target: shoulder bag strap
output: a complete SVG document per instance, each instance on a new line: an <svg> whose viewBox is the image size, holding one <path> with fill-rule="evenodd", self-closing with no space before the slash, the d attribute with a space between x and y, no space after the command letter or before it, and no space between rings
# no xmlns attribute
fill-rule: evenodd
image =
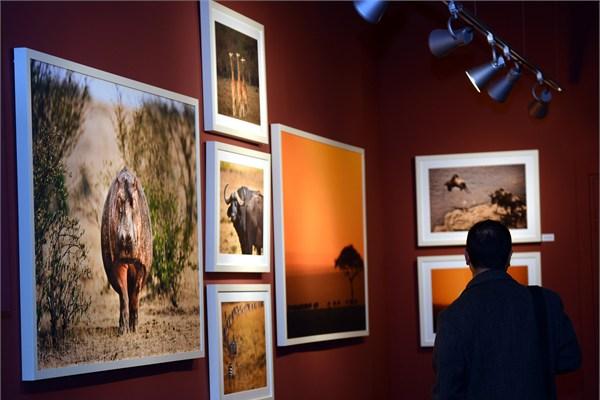
<svg viewBox="0 0 600 400"><path fill-rule="evenodd" d="M542 288L538 286L527 286L532 296L537 327L540 346L539 345L542 359L543 379L546 392L546 398L549 399L553 398L552 393L553 391L551 387L552 383L549 368L550 364L549 355L549 345L548 332L547 315L545 301L543 295Z"/></svg>

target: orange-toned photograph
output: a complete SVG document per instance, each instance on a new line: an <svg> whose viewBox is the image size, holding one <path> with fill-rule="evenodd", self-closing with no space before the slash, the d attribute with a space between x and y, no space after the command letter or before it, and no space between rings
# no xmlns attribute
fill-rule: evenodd
<svg viewBox="0 0 600 400"><path fill-rule="evenodd" d="M366 330L366 272L365 243L363 153L355 148L322 141L282 130L281 135L281 170L283 201L286 308L288 339L334 333Z"/></svg>
<svg viewBox="0 0 600 400"><path fill-rule="evenodd" d="M222 370L224 386L224 395L266 387L267 383L266 343L265 328L265 318L264 301L245 301L243 302L221 302L222 340L222 351L223 357Z"/></svg>
<svg viewBox="0 0 600 400"><path fill-rule="evenodd" d="M465 262L464 255L445 255L441 256L425 256L417 257L419 300L420 344L425 347L433 346L435 341L437 320L441 312L447 308L453 301L457 299L466 288L472 278L472 274ZM522 285L541 285L541 254L537 252L513 252L511 259L511 265L506 272Z"/></svg>
<svg viewBox="0 0 600 400"><path fill-rule="evenodd" d="M440 312L447 308L462 292L466 287L472 276L471 272L467 266L460 268L449 268L435 269L431 271L432 299L433 322L434 332L436 332L437 319ZM507 272L518 282L524 285L528 285L528 275L527 266L510 266Z"/></svg>

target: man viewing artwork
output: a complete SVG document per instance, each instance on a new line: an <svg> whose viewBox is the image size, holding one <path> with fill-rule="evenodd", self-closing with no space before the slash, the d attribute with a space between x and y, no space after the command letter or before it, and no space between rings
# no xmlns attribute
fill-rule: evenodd
<svg viewBox="0 0 600 400"><path fill-rule="evenodd" d="M459 297L439 315L434 350L434 368L436 376L433 392L433 399L528 399L556 399L555 374L576 370L580 366L581 360L580 348L570 320L564 311L560 296L550 290L534 286L524 286L515 281L507 272L512 252L511 232L498 221L485 220L477 223L468 231L465 258L473 277Z"/></svg>

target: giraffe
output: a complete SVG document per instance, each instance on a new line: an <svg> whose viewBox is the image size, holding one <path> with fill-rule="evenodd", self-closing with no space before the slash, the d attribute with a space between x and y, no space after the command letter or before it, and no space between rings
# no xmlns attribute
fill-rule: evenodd
<svg viewBox="0 0 600 400"><path fill-rule="evenodd" d="M241 59L242 64L241 65L241 77L240 100L240 111L241 117L245 117L248 112L248 99L247 95L246 76L246 60L243 56Z"/></svg>
<svg viewBox="0 0 600 400"><path fill-rule="evenodd" d="M242 110L241 103L241 96L240 65L240 54L235 52L236 60L237 74L236 85L237 107L238 107L237 112L237 117L241 117Z"/></svg>
<svg viewBox="0 0 600 400"><path fill-rule="evenodd" d="M238 99L236 87L236 83L234 77L233 52L229 52L230 68L231 77L230 80L230 91L231 95L232 113L233 116L236 117L238 113Z"/></svg>

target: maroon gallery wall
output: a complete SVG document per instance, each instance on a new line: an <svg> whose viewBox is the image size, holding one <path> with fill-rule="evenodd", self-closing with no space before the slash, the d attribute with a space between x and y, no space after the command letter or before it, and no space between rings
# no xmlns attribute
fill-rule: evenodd
<svg viewBox="0 0 600 400"><path fill-rule="evenodd" d="M419 349L416 271L416 256L462 254L462 248L417 248L416 243L416 221L414 156L425 155L527 149L539 149L542 233L555 233L555 242L515 245L515 251L540 251L542 256L542 284L560 293L577 332L583 351L583 368L579 372L558 378L559 399L598 399L598 92L598 3L482 2L464 4L502 37L564 87L564 94L555 94L546 120L532 120L527 113L533 76L525 73L504 104L496 104L484 93L478 94L467 80L464 70L491 60L491 52L482 35L477 34L472 43L441 59L431 56L426 41L431 30L443 28L448 18L448 11L437 2L419 3L398 2L391 5L379 25L378 62L378 118L383 158L381 180L386 203L385 245L383 270L386 270L390 360L389 368L395 379L391 380L390 393L404 393L404 398L419 399L427 398L433 379L431 372L431 350Z"/></svg>
<svg viewBox="0 0 600 400"><path fill-rule="evenodd" d="M125 398L133 399L170 398L208 399L208 358L31 383L20 382L20 363L17 210L12 51L14 47L27 47L166 89L201 99L202 95L199 19L198 2L128 2L2 3L2 246L2 398L87 399ZM374 60L367 52L370 42L368 28L353 10L352 4L250 3L228 3L229 7L265 25L266 38L268 107L269 120L366 148L368 216L368 259L370 286L370 336L366 338L275 349L275 396L284 399L332 398L347 399L385 398L387 389L386 350L385 280L381 266L383 234L381 228L378 161L380 157L374 112ZM235 282L274 283L271 274L205 274L205 283L230 283ZM269 146L255 146L202 132L201 156L204 161L205 140L217 140L269 151Z"/></svg>
<svg viewBox="0 0 600 400"><path fill-rule="evenodd" d="M598 397L598 256L598 4L536 3L476 3L477 14L565 87L565 93L555 96L548 119L534 122L526 114L531 76L526 74L505 105L496 105L467 86L462 69L485 61L490 53L479 36L472 45L440 61L432 57L427 48L427 34L445 24L448 16L441 3L392 3L380 25L369 25L356 15L350 3L226 3L229 7L265 25L269 120L366 148L370 337L274 349L275 397L282 399L347 399L428 398L432 381L431 350L419 348L416 256L461 253L460 247L424 249L416 246L416 221L414 155L538 148L540 152L540 176L543 232L556 234L556 242L515 246L518 251L542 251L543 284L560 292L585 350L583 370L559 379L561 399L590 399ZM170 397L208 399L208 358L28 383L20 382L19 292L12 48L27 47L200 99L202 94L198 3L192 2L2 3L2 108L2 398L27 398L146 399ZM205 274L205 283L274 282L271 274ZM219 140L269 152L269 145L256 146L202 132L202 160L205 140Z"/></svg>

